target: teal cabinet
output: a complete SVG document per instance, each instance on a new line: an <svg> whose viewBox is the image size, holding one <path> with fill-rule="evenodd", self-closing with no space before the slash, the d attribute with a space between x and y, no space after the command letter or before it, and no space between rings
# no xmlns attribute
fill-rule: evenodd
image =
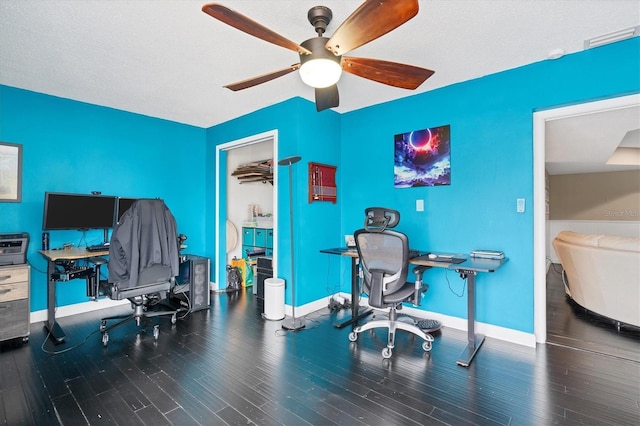
<svg viewBox="0 0 640 426"><path fill-rule="evenodd" d="M257 256L252 253L258 251L264 250L264 255L259 253L259 256L273 256L273 228L243 227L242 230L242 243L243 257L251 260Z"/></svg>

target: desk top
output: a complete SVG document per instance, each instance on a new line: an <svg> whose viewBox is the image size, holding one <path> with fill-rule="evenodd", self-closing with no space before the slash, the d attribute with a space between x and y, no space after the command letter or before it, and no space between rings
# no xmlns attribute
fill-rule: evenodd
<svg viewBox="0 0 640 426"><path fill-rule="evenodd" d="M445 268L459 272L463 271L476 272L493 272L508 260L508 258L498 260L472 257L461 254L452 255L450 262L445 258L435 259L431 259L426 255L415 257L409 260L410 264L423 266ZM322 253L333 254L345 256L354 258L359 256L356 248L339 247L319 250Z"/></svg>
<svg viewBox="0 0 640 426"><path fill-rule="evenodd" d="M47 259L51 261L62 260L69 260L84 259L96 256L105 256L109 255L108 247L103 251L88 251L84 248L71 248L67 249L47 250L39 250L39 252Z"/></svg>
<svg viewBox="0 0 640 426"><path fill-rule="evenodd" d="M358 253L356 248L354 247L337 247L339 248L335 248L323 249L319 251L322 253L333 254L346 256L351 257L358 257Z"/></svg>
<svg viewBox="0 0 640 426"><path fill-rule="evenodd" d="M505 257L506 258L501 259L491 259L474 257L470 257L464 262L460 264L452 264L447 268L453 270L460 273L473 272L493 272L503 265L509 259Z"/></svg>

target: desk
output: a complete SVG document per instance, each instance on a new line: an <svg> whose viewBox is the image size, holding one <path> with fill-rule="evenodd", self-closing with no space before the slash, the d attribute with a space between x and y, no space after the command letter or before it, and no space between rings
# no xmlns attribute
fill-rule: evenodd
<svg viewBox="0 0 640 426"><path fill-rule="evenodd" d="M95 256L109 256L108 247L103 251L97 251L90 252L82 248L70 248L72 249L48 250L42 250L38 251L47 259L47 320L45 327L55 344L63 343L66 339L65 333L55 320L56 290L56 282L79 278L85 278L93 272L91 269L81 270L67 274L67 279L60 279L60 274L56 272L55 267L57 263L88 259Z"/></svg>
<svg viewBox="0 0 640 426"><path fill-rule="evenodd" d="M425 256L421 256L411 260L410 263L428 266L433 266L446 267L447 269L456 271L462 279L468 279L467 291L468 297L467 303L468 315L468 342L465 348L457 360L457 364L464 367L468 367L479 348L482 344L484 340L484 335L475 333L475 277L480 272L494 272L509 259L505 258L500 260L476 258L470 257L466 261L459 264L450 264L439 262L439 265L434 265L434 262Z"/></svg>
<svg viewBox="0 0 640 426"><path fill-rule="evenodd" d="M454 258L465 258L463 263L453 263L441 260L430 259L427 255L411 258L408 263L421 266L445 268L456 271L462 279L468 279L467 291L468 329L468 343L456 362L460 366L468 367L484 340L484 335L475 333L475 277L480 272L493 272L503 265L508 259L504 258L499 260L475 258L462 255L455 255ZM358 254L356 249L338 248L319 250L323 253L347 256L351 258L351 269L352 315L350 319L335 325L339 328L355 323L372 312L371 308L359 312L359 292L357 262Z"/></svg>
<svg viewBox="0 0 640 426"><path fill-rule="evenodd" d="M343 328L348 325L355 323L373 312L373 309L365 309L361 311L359 309L359 297L358 274L358 267L357 263L358 255L356 248L331 248L320 250L321 253L345 256L351 258L351 294L352 298L351 302L351 317L345 321L334 324L338 328Z"/></svg>

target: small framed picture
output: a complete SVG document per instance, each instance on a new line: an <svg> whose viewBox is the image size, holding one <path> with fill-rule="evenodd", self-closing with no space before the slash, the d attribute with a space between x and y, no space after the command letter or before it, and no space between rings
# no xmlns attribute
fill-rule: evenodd
<svg viewBox="0 0 640 426"><path fill-rule="evenodd" d="M21 202L22 178L22 145L3 142L0 142L0 202Z"/></svg>

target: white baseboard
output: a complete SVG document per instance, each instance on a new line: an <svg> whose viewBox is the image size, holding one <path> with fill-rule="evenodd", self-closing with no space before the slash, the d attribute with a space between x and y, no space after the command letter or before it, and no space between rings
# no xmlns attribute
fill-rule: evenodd
<svg viewBox="0 0 640 426"><path fill-rule="evenodd" d="M296 317L300 317L327 307L329 303L330 295L325 298L321 299L296 307ZM285 315L292 315L292 309L291 305L285 305Z"/></svg>
<svg viewBox="0 0 640 426"><path fill-rule="evenodd" d="M56 318L60 318L72 315L88 312L131 303L128 300L116 301L109 299L101 299L97 301L91 301L75 304L63 306L56 309L55 316ZM30 323L44 322L47 321L47 309L36 311L30 313Z"/></svg>
<svg viewBox="0 0 640 426"><path fill-rule="evenodd" d="M528 333L484 323L476 321L475 326L475 331L488 337L533 348L537 347L534 333ZM403 306L402 312L411 316L422 319L433 319L441 322L443 326L458 330L464 331L468 330L466 318L459 318L419 309L408 306ZM368 299L362 298L359 305L363 307L368 307ZM340 293L342 297L351 300L351 293Z"/></svg>

